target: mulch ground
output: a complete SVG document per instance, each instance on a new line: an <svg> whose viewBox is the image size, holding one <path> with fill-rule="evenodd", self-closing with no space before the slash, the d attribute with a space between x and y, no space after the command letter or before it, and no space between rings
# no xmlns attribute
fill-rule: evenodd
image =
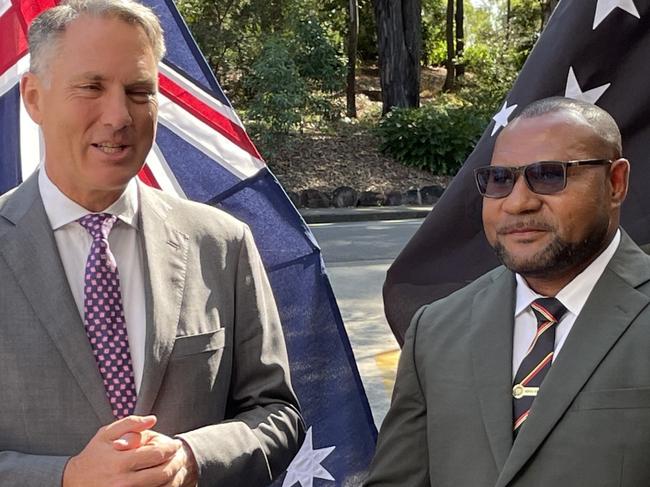
<svg viewBox="0 0 650 487"><path fill-rule="evenodd" d="M359 191L403 191L434 184L446 186L450 177L437 176L425 171L407 167L379 151L380 141L371 128L378 122L381 111L381 93L379 87L378 70L372 67L361 70L357 83L357 99L358 121L342 121L324 130L309 130L291 135L283 146L274 148L272 153L264 155L269 166L286 190L297 192L306 189L316 189L331 193L336 187L349 186ZM424 69L422 77L422 97L424 101L439 91L444 79L444 69Z"/></svg>

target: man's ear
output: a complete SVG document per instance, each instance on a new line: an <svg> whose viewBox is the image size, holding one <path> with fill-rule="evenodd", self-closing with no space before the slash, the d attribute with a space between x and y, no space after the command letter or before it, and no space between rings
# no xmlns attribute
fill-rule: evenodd
<svg viewBox="0 0 650 487"><path fill-rule="evenodd" d="M20 86L20 91L26 110L32 119L37 124L41 126L43 109L43 103L45 95L43 83L39 76L28 71L21 79Z"/></svg>
<svg viewBox="0 0 650 487"><path fill-rule="evenodd" d="M611 200L613 208L619 208L622 204L628 192L630 168L629 160L621 158L612 162L609 173L609 180L611 187Z"/></svg>

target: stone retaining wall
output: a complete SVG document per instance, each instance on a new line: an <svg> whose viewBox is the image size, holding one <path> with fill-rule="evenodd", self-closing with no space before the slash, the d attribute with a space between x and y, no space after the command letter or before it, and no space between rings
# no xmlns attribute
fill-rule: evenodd
<svg viewBox="0 0 650 487"><path fill-rule="evenodd" d="M290 191L287 192L291 200L297 208L321 208L334 207L338 208L353 207L360 207L414 205L431 205L437 202L446 188L438 185L433 185L410 189L404 192L396 191L383 192L365 191L359 191L347 186L338 187L331 193L324 192L314 189L307 189L298 193Z"/></svg>

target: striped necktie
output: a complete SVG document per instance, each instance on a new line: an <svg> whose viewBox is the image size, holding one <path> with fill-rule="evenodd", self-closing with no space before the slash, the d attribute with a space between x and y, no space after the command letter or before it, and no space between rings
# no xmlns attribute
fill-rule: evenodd
<svg viewBox="0 0 650 487"><path fill-rule="evenodd" d="M551 366L554 352L556 326L566 312L566 308L556 298L541 298L534 301L530 305L537 319L537 331L533 341L516 374L512 391L513 395L514 423L514 434L517 435L528 416L531 407L544 378Z"/></svg>

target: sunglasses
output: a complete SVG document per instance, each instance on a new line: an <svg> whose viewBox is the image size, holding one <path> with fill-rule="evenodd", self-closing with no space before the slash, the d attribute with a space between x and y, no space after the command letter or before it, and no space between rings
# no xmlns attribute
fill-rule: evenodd
<svg viewBox="0 0 650 487"><path fill-rule="evenodd" d="M567 179L567 168L581 166L602 166L611 164L612 160L604 159L592 159L590 160L558 161L543 161L535 162L522 166L487 166L479 167L474 170L475 180L480 194L485 197L492 198L503 198L508 196L512 191L519 173L523 173L524 178L528 187L532 192L542 195L548 195L560 192L566 187Z"/></svg>

